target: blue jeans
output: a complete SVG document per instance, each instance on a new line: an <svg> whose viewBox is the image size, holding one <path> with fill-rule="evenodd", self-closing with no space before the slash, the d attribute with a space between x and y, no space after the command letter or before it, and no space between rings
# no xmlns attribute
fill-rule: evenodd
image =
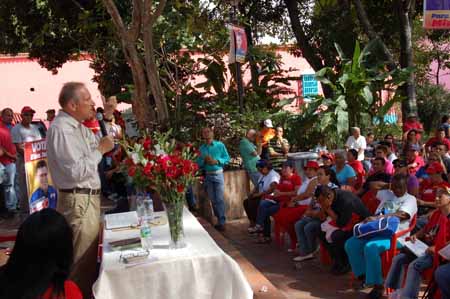
<svg viewBox="0 0 450 299"><path fill-rule="evenodd" d="M193 188L191 184L187 189L186 192L185 197L188 204L189 208L195 208L196 204L196 200L195 196L193 192Z"/></svg>
<svg viewBox="0 0 450 299"><path fill-rule="evenodd" d="M224 190L224 177L223 173L217 173L215 174L206 174L205 179L205 185L208 196L212 203L215 216L218 218L218 225L225 225L225 213Z"/></svg>
<svg viewBox="0 0 450 299"><path fill-rule="evenodd" d="M257 172L251 172L247 170L247 172L251 181L252 182L254 187L257 187L258 186L258 182L261 176L262 176L260 172L256 171Z"/></svg>
<svg viewBox="0 0 450 299"><path fill-rule="evenodd" d="M434 274L435 280L441 292L441 298L444 299L450 299L450 264L446 264L439 266L436 270Z"/></svg>
<svg viewBox="0 0 450 299"><path fill-rule="evenodd" d="M321 223L320 219L305 216L295 223L295 231L297 236L299 252L301 255L305 255L310 254L316 250L318 245L317 239L321 231Z"/></svg>
<svg viewBox="0 0 450 299"><path fill-rule="evenodd" d="M6 177L5 180L2 185L6 208L11 211L12 210L16 210L17 208L17 198L15 189L15 185L16 167L15 163L11 163L7 165L3 165L5 166Z"/></svg>
<svg viewBox="0 0 450 299"><path fill-rule="evenodd" d="M381 258L380 254L385 251L390 249L391 239L389 238L373 238L369 240L360 239L353 236L345 242L345 249L353 272L356 277L364 275L366 276L366 285L382 285L383 283Z"/></svg>
<svg viewBox="0 0 450 299"><path fill-rule="evenodd" d="M420 289L421 277L421 273L427 269L431 268L433 265L433 257L427 254L417 258L412 254L401 253L394 257L388 274L386 280L386 287L394 289L402 289L401 294L401 298L410 299L417 299ZM402 288L402 282L404 275L404 266L408 264L409 263L407 272L406 281L404 287Z"/></svg>
<svg viewBox="0 0 450 299"><path fill-rule="evenodd" d="M274 215L280 208L280 204L276 203L266 200L261 200L259 204L257 215L256 223L260 226L264 228L263 233L265 237L270 237L271 235L271 225L270 216Z"/></svg>

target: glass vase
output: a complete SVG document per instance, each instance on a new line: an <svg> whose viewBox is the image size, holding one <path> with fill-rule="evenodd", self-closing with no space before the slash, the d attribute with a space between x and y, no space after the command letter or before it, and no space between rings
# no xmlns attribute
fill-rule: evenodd
<svg viewBox="0 0 450 299"><path fill-rule="evenodd" d="M169 248L174 249L178 249L186 247L186 243L184 239L183 214L184 200L178 200L174 202L165 202L165 208L169 225L170 235L171 240L170 241Z"/></svg>

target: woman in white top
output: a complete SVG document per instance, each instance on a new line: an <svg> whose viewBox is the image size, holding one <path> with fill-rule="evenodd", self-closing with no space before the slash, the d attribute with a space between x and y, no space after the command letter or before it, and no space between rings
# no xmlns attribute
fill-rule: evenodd
<svg viewBox="0 0 450 299"><path fill-rule="evenodd" d="M297 243L297 239L294 226L297 221L301 218L308 207L312 197L315 189L318 183L316 176L317 176L317 171L319 168L319 164L315 161L308 161L304 169L305 169L306 180L302 184L297 193L298 195L294 196L285 206L281 208L275 216L275 220L289 235L293 244Z"/></svg>
<svg viewBox="0 0 450 299"><path fill-rule="evenodd" d="M255 227L257 215L257 210L260 202L264 197L273 193L280 179L280 175L272 169L272 165L269 161L265 160L259 160L256 165L257 169L262 175L260 178L256 187L243 202L244 208L250 223L250 225L248 229L249 233L256 233L257 231Z"/></svg>

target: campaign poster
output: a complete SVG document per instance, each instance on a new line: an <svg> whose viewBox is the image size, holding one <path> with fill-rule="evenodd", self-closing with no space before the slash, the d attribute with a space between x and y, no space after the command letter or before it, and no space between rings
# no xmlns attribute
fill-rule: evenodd
<svg viewBox="0 0 450 299"><path fill-rule="evenodd" d="M24 155L25 161L25 167L27 186L27 190L29 195L29 200L30 214L45 208L56 208L57 196L56 189L52 186L52 182L47 163L47 158L46 139L25 143Z"/></svg>
<svg viewBox="0 0 450 299"><path fill-rule="evenodd" d="M429 29L450 29L450 0L424 0L424 19L423 17L424 28Z"/></svg>
<svg viewBox="0 0 450 299"><path fill-rule="evenodd" d="M230 27L230 48L229 63L239 62L244 64L248 48L247 44L247 40L245 30L243 27L239 27L234 25Z"/></svg>

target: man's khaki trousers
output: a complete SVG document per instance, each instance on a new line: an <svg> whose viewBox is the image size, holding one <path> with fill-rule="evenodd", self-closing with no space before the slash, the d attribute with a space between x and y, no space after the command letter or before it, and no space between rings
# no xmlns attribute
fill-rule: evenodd
<svg viewBox="0 0 450 299"><path fill-rule="evenodd" d="M64 215L69 224L72 228L73 232L74 254L74 263L71 275L71 279L78 285L83 293L83 298L90 299L92 291L92 286L97 276L97 262L98 242L100 219L100 195L94 195L70 193L64 193L60 192L57 205L57 210Z"/></svg>

